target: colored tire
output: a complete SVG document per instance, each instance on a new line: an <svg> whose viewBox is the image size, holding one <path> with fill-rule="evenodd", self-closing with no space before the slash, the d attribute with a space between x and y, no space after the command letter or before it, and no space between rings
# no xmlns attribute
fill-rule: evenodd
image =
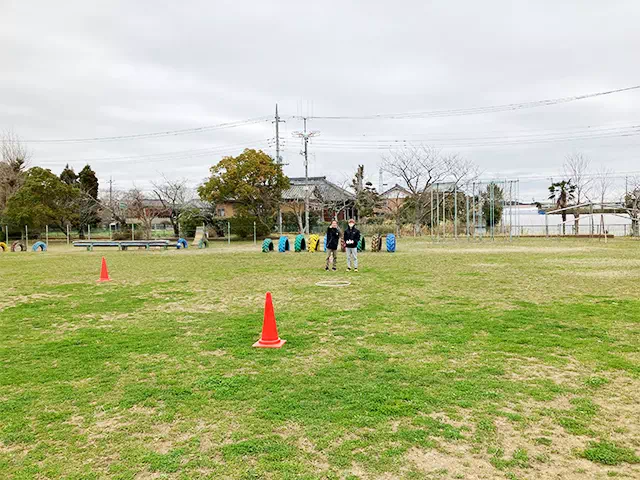
<svg viewBox="0 0 640 480"><path fill-rule="evenodd" d="M375 234L372 238L371 247L371 251L373 252L377 252L381 251L382 245L382 238L379 234Z"/></svg>
<svg viewBox="0 0 640 480"><path fill-rule="evenodd" d="M362 252L365 251L366 245L365 237L363 236L362 236L359 241L357 245L357 248L358 252Z"/></svg>
<svg viewBox="0 0 640 480"><path fill-rule="evenodd" d="M396 248L396 238L394 234L388 234L386 238L386 245L387 251L391 253L395 252Z"/></svg>
<svg viewBox="0 0 640 480"><path fill-rule="evenodd" d="M290 245L288 237L284 236L281 236L278 243L278 250L280 253L284 253L290 250Z"/></svg>
<svg viewBox="0 0 640 480"><path fill-rule="evenodd" d="M46 251L47 250L47 246L44 242L38 241L32 246L32 250L33 252L37 252L38 250L42 251Z"/></svg>
<svg viewBox="0 0 640 480"><path fill-rule="evenodd" d="M346 252L346 244L343 238L341 238L340 241L340 251L342 252Z"/></svg>
<svg viewBox="0 0 640 480"><path fill-rule="evenodd" d="M273 251L274 249L273 241L269 238L268 238L264 240L262 244L262 252L267 253Z"/></svg>
<svg viewBox="0 0 640 480"><path fill-rule="evenodd" d="M308 248L309 252L315 252L319 251L320 243L320 237L316 234L314 234L309 237L309 244Z"/></svg>
<svg viewBox="0 0 640 480"><path fill-rule="evenodd" d="M11 247L11 251L14 252L19 248L19 251L26 251L26 249L25 245L18 241L17 241L13 243Z"/></svg>
<svg viewBox="0 0 640 480"><path fill-rule="evenodd" d="M184 249L188 248L188 242L183 238L179 238L177 242L176 247L178 249L184 248Z"/></svg>
<svg viewBox="0 0 640 480"><path fill-rule="evenodd" d="M198 248L201 249L208 248L208 244L209 244L208 240L206 238L202 238L204 239L201 239L198 245Z"/></svg>
<svg viewBox="0 0 640 480"><path fill-rule="evenodd" d="M300 252L304 250L306 250L306 240L304 234L300 234L296 237L294 247L295 248L295 252Z"/></svg>
<svg viewBox="0 0 640 480"><path fill-rule="evenodd" d="M327 250L327 239L325 235L323 242L324 240L324 252L328 251Z"/></svg>
<svg viewBox="0 0 640 480"><path fill-rule="evenodd" d="M9 248L4 242L0 242L0 251L6 252Z"/></svg>

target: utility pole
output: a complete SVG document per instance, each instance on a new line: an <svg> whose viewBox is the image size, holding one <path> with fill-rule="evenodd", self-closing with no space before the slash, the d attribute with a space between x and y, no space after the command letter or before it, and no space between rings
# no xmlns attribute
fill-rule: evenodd
<svg viewBox="0 0 640 480"><path fill-rule="evenodd" d="M283 163L282 164L282 159L280 153L279 130L279 123L283 123L284 121L280 119L278 112L278 106L276 103L275 110L275 121L274 119L275 126L276 148L276 163L282 167ZM281 236L283 232L282 221L282 213L280 205L279 207L278 214L279 233Z"/></svg>
<svg viewBox="0 0 640 480"><path fill-rule="evenodd" d="M304 156L305 176L305 230L307 235L310 235L309 224L309 190L308 167L308 144L309 138L319 135L318 131L307 132L307 117L303 117L304 128L303 132L294 132L293 135L304 140L304 151L300 154Z"/></svg>
<svg viewBox="0 0 640 480"><path fill-rule="evenodd" d="M113 205L112 194L113 192L112 187L113 181L111 176L110 175L109 184L109 207L111 211L111 219L110 223L114 222L113 221Z"/></svg>

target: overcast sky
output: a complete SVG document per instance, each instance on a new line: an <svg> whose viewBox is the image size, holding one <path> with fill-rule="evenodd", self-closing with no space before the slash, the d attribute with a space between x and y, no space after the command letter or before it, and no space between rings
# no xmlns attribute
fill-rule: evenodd
<svg viewBox="0 0 640 480"><path fill-rule="evenodd" d="M273 154L274 127L272 119L276 102L286 122L280 125L288 176L304 174L299 140L291 135L302 127L295 115L346 116L461 109L566 97L640 85L640 65L638 61L640 4L637 0L522 1L363 1L359 2L241 1L202 1L160 2L148 0L96 2L64 0L60 2L0 0L0 130L11 130L26 141L131 135L183 129L256 119L253 123L189 134L79 143L29 143L33 165L43 165L58 173L67 161L78 171L88 161L97 172L103 187L111 176L117 188L147 187L164 174L198 184L222 155L239 153L245 146L262 148ZM536 108L471 115L407 119L309 120L309 129L321 132L311 147L310 175L325 175L340 182L350 177L359 162L377 186L382 149L366 140L406 139L442 147L445 152L457 152L478 164L486 177L523 178L523 195L544 197L546 181L530 179L560 174L564 156L580 151L591 159L595 171L603 165L620 172L640 171L640 130L628 128L639 124L640 89L626 92Z"/></svg>

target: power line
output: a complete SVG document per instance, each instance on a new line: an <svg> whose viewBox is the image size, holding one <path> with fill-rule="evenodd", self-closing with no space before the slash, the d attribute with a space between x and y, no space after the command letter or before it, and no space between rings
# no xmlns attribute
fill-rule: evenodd
<svg viewBox="0 0 640 480"><path fill-rule="evenodd" d="M181 135L198 133L237 127L264 122L270 121L270 117L265 116L233 122L221 123L221 124L182 129L138 134L98 137L59 139L20 140L23 143L83 143L106 142L125 140L129 140Z"/></svg>
<svg viewBox="0 0 640 480"><path fill-rule="evenodd" d="M78 163L87 162L85 163L106 162L117 162L124 161L134 163L138 161L157 161L176 160L203 156L235 150L242 147L249 148L268 147L270 143L271 139L257 139L253 140L248 140L240 143L223 145L201 149L186 150L151 154L136 155L113 157L91 158L63 159L59 160L53 159L47 159L38 161L38 163L47 164Z"/></svg>
<svg viewBox="0 0 640 480"><path fill-rule="evenodd" d="M346 116L308 116L309 119L328 120L362 120L385 119L403 119L426 118L432 118L473 115L533 108L561 104L591 98L640 89L640 85L594 93L527 102L468 108L430 111L381 114L364 115ZM303 118L299 116L293 116L290 118Z"/></svg>
<svg viewBox="0 0 640 480"><path fill-rule="evenodd" d="M447 138L409 139L370 140L354 138L338 138L334 139L328 138L314 142L314 146L318 149L333 149L363 151L385 150L409 146L425 142L433 146L444 148L478 147L497 146L512 146L554 142L566 142L609 138L632 137L640 135L640 126L631 126L626 128L569 134L562 133L535 135L492 137Z"/></svg>

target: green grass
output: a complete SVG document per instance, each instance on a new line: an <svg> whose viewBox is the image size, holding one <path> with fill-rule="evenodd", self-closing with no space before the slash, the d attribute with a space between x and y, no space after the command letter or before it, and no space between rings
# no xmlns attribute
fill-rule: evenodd
<svg viewBox="0 0 640 480"><path fill-rule="evenodd" d="M359 274L323 272L324 254L263 254L251 244L215 244L212 249L158 252L85 251L53 246L48 253L0 254L0 478L38 479L237 478L467 478L481 470L490 478L528 478L542 468L561 463L560 476L571 477L587 458L594 473L634 476L637 472L640 388L640 242L617 240L612 242L556 240L439 243L401 238L398 253L361 253ZM288 341L281 350L251 348L260 333L265 291L273 294L280 336ZM352 285L341 289L318 288L315 282L329 278L351 280ZM105 254L113 282L98 285L99 261Z"/></svg>

